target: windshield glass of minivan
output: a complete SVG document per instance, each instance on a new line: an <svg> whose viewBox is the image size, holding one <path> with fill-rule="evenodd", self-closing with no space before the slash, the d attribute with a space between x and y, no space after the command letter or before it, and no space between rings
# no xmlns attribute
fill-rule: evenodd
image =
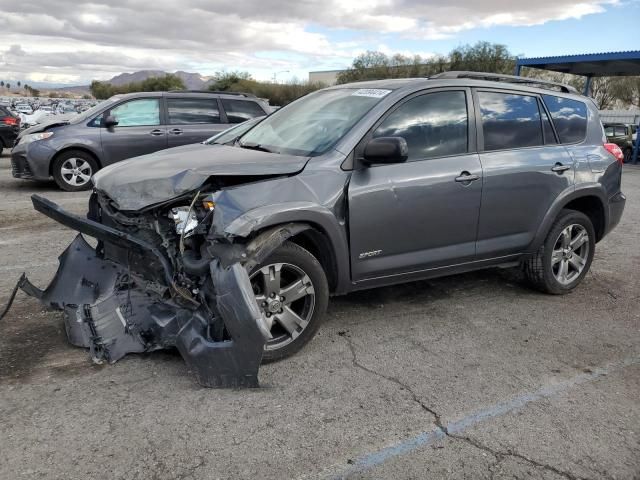
<svg viewBox="0 0 640 480"><path fill-rule="evenodd" d="M72 117L69 121L74 124L80 123L90 118L98 113L106 107L114 103L122 97L119 96L114 96L101 102L85 111Z"/></svg>
<svg viewBox="0 0 640 480"><path fill-rule="evenodd" d="M376 104L392 90L340 88L319 91L308 95L282 108L269 116L243 136L238 144L241 147L300 156L315 156L323 154L335 144Z"/></svg>
<svg viewBox="0 0 640 480"><path fill-rule="evenodd" d="M255 125L265 118L263 115L249 120L227 129L222 132L215 135L204 141L203 143L208 145L217 144L224 144L235 140L241 136Z"/></svg>

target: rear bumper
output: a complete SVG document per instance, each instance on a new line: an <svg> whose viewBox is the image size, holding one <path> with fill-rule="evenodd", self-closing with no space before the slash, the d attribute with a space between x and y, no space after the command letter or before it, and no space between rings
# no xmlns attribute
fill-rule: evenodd
<svg viewBox="0 0 640 480"><path fill-rule="evenodd" d="M609 219L605 234L608 233L614 229L619 223L623 213L626 202L626 197L621 191L609 199L609 205L608 203L609 213Z"/></svg>
<svg viewBox="0 0 640 480"><path fill-rule="evenodd" d="M13 128L9 126L0 126L0 148L11 148L14 144L17 137L19 133L19 128Z"/></svg>

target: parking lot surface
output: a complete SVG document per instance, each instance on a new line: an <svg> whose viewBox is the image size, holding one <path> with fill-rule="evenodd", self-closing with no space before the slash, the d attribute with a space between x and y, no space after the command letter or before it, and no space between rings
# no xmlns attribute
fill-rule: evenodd
<svg viewBox="0 0 640 480"><path fill-rule="evenodd" d="M294 358L261 367L259 390L211 390L198 387L177 352L131 355L114 365L92 365L86 352L67 343L60 314L44 310L37 301L19 293L12 310L0 325L0 479L89 479L364 478L432 478L639 479L640 470L640 167L625 166L623 189L628 198L621 225L598 246L592 269L581 286L568 296L547 296L528 289L518 271L498 269L356 293L332 299L325 324L315 339ZM8 155L0 158L0 307L24 270L39 287L44 287L56 271L56 259L75 234L32 210L29 194L37 192L76 212L85 212L88 193L60 193L53 183L38 184L12 179Z"/></svg>

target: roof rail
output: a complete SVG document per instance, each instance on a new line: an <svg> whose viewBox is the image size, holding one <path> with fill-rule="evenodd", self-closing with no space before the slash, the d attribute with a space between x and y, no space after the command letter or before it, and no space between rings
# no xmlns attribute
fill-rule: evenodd
<svg viewBox="0 0 640 480"><path fill-rule="evenodd" d="M249 97L255 97L255 95L249 93L239 92L222 91L202 90L170 90L169 93L197 93L218 94L231 95Z"/></svg>
<svg viewBox="0 0 640 480"><path fill-rule="evenodd" d="M547 88L551 87L556 88L565 93L580 94L574 87L560 83L533 78L491 73L463 71L449 71L430 76L429 79L458 79L462 78L510 83L527 84Z"/></svg>

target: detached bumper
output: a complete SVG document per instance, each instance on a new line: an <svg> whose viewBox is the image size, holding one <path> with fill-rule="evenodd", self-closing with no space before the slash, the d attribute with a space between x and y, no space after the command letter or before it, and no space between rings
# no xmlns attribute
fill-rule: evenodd
<svg viewBox="0 0 640 480"><path fill-rule="evenodd" d="M165 280L169 282L164 292L129 270L128 266L104 258L79 234L59 258L60 266L50 285L42 291L26 280L22 286L23 291L37 298L46 306L62 310L68 339L73 345L88 348L94 362L115 362L128 353L146 352L169 347L176 347L200 384L209 387L258 387L258 371L268 334L262 327L262 317L254 298L248 275L244 267L237 263L224 268L216 258L210 264L210 272L214 285L215 299L207 304L186 304L170 294L173 274L170 263L162 253L146 242L125 233L69 213L50 201L34 195L33 204L36 209L64 225L96 238L135 250L165 261ZM222 319L230 338L223 341L215 341L210 334L212 319Z"/></svg>

